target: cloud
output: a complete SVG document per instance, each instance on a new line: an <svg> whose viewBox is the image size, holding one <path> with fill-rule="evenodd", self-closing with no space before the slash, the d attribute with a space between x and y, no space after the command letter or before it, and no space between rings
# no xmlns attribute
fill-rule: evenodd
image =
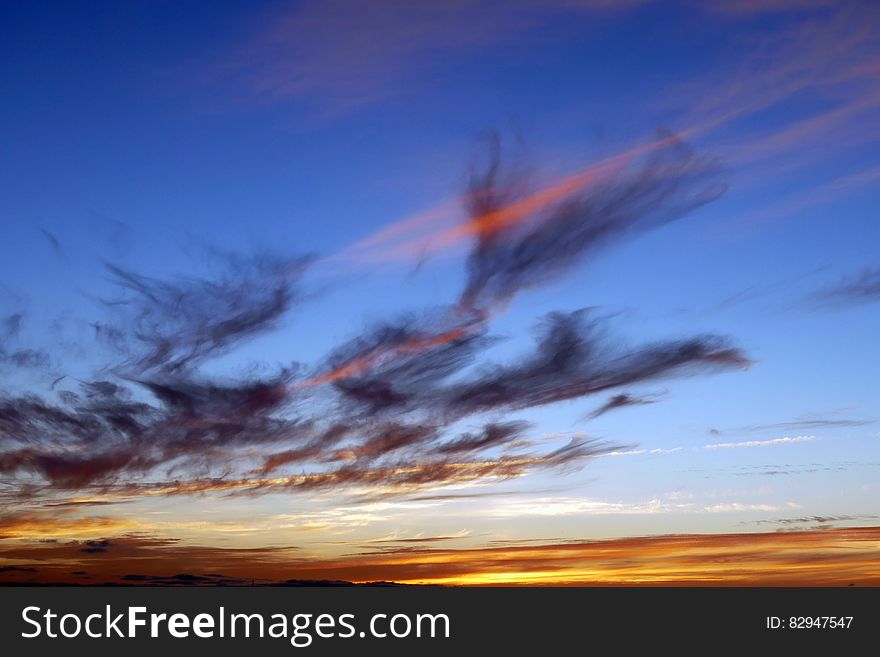
<svg viewBox="0 0 880 657"><path fill-rule="evenodd" d="M591 317L589 311L583 310L571 313L553 313L546 317L533 352L516 360L514 364L483 368L479 376L450 387L446 406L458 413L467 414L497 409L524 409L569 400L636 383L695 373L744 368L749 365L748 357L718 336L704 336L651 344L631 349L622 349L612 344L602 333L604 327L600 321Z"/></svg>
<svg viewBox="0 0 880 657"><path fill-rule="evenodd" d="M632 449L628 450L617 450L609 452L603 456L615 457L618 456L623 456L640 455L645 453L645 449Z"/></svg>
<svg viewBox="0 0 880 657"><path fill-rule="evenodd" d="M656 400L643 397L637 397L627 393L620 393L611 397L602 405L588 415L588 419L595 419L603 415L608 412L613 410L630 406L636 406L656 403Z"/></svg>
<svg viewBox="0 0 880 657"><path fill-rule="evenodd" d="M40 231L51 247L53 251L58 258L64 258L65 254L62 248L59 240L55 234L41 227Z"/></svg>
<svg viewBox="0 0 880 657"><path fill-rule="evenodd" d="M654 448L648 451L651 454L663 454L674 453L682 451L683 447L675 447L671 448Z"/></svg>
<svg viewBox="0 0 880 657"><path fill-rule="evenodd" d="M5 366L16 368L45 369L49 367L51 360L47 351L21 347L14 344L19 338L24 321L24 314L17 312L6 316L0 324L0 370Z"/></svg>
<svg viewBox="0 0 880 657"><path fill-rule="evenodd" d="M657 499L633 502L621 502L575 497L540 497L521 501L517 500L503 502L490 511L490 514L506 517L512 517L534 515L540 516L595 515L627 515L685 513L725 513L748 512L770 512L780 510L780 506L769 504L754 504L738 502L727 502L701 507L689 502L681 502L676 500L689 499L686 495L675 494L667 496L667 500ZM787 507L796 507L797 505L789 503ZM634 453L645 453L641 450Z"/></svg>
<svg viewBox="0 0 880 657"><path fill-rule="evenodd" d="M0 574L17 573L34 573L38 572L36 568L29 567L11 566L0 566Z"/></svg>
<svg viewBox="0 0 880 657"><path fill-rule="evenodd" d="M109 540L105 539L100 540L91 540L85 541L79 551L83 553L96 554L106 553L112 544Z"/></svg>
<svg viewBox="0 0 880 657"><path fill-rule="evenodd" d="M190 586L236 586L251 585L253 581L240 578L230 577L220 574L210 573L203 575L196 575L188 573L180 573L173 575L157 575L127 574L120 577L120 582L140 586Z"/></svg>
<svg viewBox="0 0 880 657"><path fill-rule="evenodd" d="M867 426L875 423L875 420L861 419L841 419L814 417L816 418L805 417L791 421L763 424L756 424L738 428L737 431L744 431L755 432L768 430L785 429L805 429L828 428L841 428Z"/></svg>
<svg viewBox="0 0 880 657"><path fill-rule="evenodd" d="M424 1L413 4L404 0L377 0L366 6L341 0L306 3L285 3L250 24L245 33L223 52L211 52L209 68L224 85L232 85L257 101L300 101L335 116L401 95L428 79L435 79L450 63L470 61L510 45L542 40L539 30L553 24L555 39L577 38L578 32L566 33L567 26L582 25L588 33L616 17L629 15L634 10L657 3L650 0L511 0L505 3ZM686 15L741 20L767 13L783 16L798 24L848 13L827 0L776 0L764 3L750 0L721 3L686 2L678 8ZM794 75L779 73L770 78L778 82L788 82ZM763 84L760 90L777 91L771 84ZM739 85L727 92L732 96Z"/></svg>
<svg viewBox="0 0 880 657"><path fill-rule="evenodd" d="M409 495L423 490L482 481L502 480L519 477L534 470L551 469L556 470L580 466L590 459L617 448L616 445L592 439L572 439L569 443L546 453L504 453L497 457L472 460L456 459L444 454L433 455L422 451L396 458L383 453L381 459L359 458L330 469L301 474L267 477L248 477L242 478L222 477L138 484L134 483L104 486L103 491L109 494L133 494L188 495L204 493L219 493L248 495L346 489L360 490L364 494L363 498Z"/></svg>
<svg viewBox="0 0 880 657"><path fill-rule="evenodd" d="M146 473L162 464L195 465L229 449L299 437L305 424L296 418L285 418L274 415L288 402L284 387L291 373L283 371L273 378L258 380L243 380L230 385L192 380L140 380L140 385L155 396L158 404L136 401L127 387L107 381L82 382L79 392L66 391L60 404L49 403L34 396L0 399L0 432L23 447L0 453L0 471L11 475L18 472L37 473L57 487L75 489L95 483L114 481L122 472L130 476Z"/></svg>
<svg viewBox="0 0 880 657"><path fill-rule="evenodd" d="M470 548L448 547L444 542L407 546L403 549L321 559L305 558L286 547L227 549L182 544L172 539L138 536L110 537L115 550L111 559L82 554L78 544L36 544L0 545L0 560L16 559L18 569L35 569L22 572L1 572L2 581L42 583L83 582L70 574L72 570L87 572L93 582L140 584L152 583L197 585L223 579L228 583L283 584L290 578L301 584L318 580L358 582L389 581L414 584L477 585L665 585L816 586L877 585L876 546L880 538L880 527L834 527L820 531L750 532L726 534L687 534L593 540L523 540ZM179 563L191 564L182 574Z"/></svg>
<svg viewBox="0 0 880 657"><path fill-rule="evenodd" d="M779 510L779 506L767 504L751 504L734 502L728 503L721 503L705 507L705 511L712 513L747 512L757 511L758 512L770 512Z"/></svg>
<svg viewBox="0 0 880 657"><path fill-rule="evenodd" d="M836 284L813 294L810 298L811 302L821 307L832 308L852 307L870 303L880 300L880 268L865 268L857 275L845 278Z"/></svg>
<svg viewBox="0 0 880 657"><path fill-rule="evenodd" d="M606 515L634 515L679 512L687 509L688 505L671 504L655 499L644 502L615 502L576 497L539 497L526 500L509 501L489 510L490 515L505 517L540 516L558 516L581 515L589 516Z"/></svg>
<svg viewBox="0 0 880 657"><path fill-rule="evenodd" d="M123 531L135 531L142 528L141 524L133 519L98 516L94 517L83 517L72 513L72 509L61 509L57 508L37 509L30 508L8 511L0 514L0 539L43 538L96 536Z"/></svg>
<svg viewBox="0 0 880 657"><path fill-rule="evenodd" d="M877 520L880 516L872 515L827 515L823 516L815 515L811 516L788 518L764 519L751 521L752 524L771 524L784 526L797 525L805 525L828 526L839 523L845 522Z"/></svg>
<svg viewBox="0 0 880 657"><path fill-rule="evenodd" d="M368 542L371 543L384 543L397 544L402 543L406 544L411 543L431 543L452 541L467 538L471 533L467 531L462 531L451 535L427 536L405 537L406 538L393 537L378 539Z"/></svg>
<svg viewBox="0 0 880 657"><path fill-rule="evenodd" d="M786 12L796 12L800 11L832 8L837 4L835 0L732 0L727 2L706 4L705 7L710 10L745 17L758 14Z"/></svg>
<svg viewBox="0 0 880 657"><path fill-rule="evenodd" d="M805 191L774 203L755 212L750 212L742 217L743 220L752 223L761 221L774 220L790 216L806 210L810 210L846 195L865 188L875 186L880 177L880 166L873 166L866 169L834 178L822 184ZM858 282L853 284L851 292L858 294ZM867 284L870 289L871 275L869 269ZM831 300L827 297L823 300L827 303ZM845 289L847 284L840 286ZM818 299L811 299L815 303Z"/></svg>
<svg viewBox="0 0 880 657"><path fill-rule="evenodd" d="M82 585L86 577L89 584L168 585L224 585L251 584L254 576L235 577L216 574L227 564L236 569L243 565L259 562L271 568L270 564L299 562L296 549L292 547L226 548L182 544L178 539L140 534L126 534L84 541L73 540L50 543L20 542L0 544L0 561L13 560L25 564L14 571L0 571L0 580L5 582L52 583L74 583ZM183 563L191 564L196 571L182 573L178 570Z"/></svg>
<svg viewBox="0 0 880 657"><path fill-rule="evenodd" d="M826 465L815 463L807 465L777 464L767 464L752 466L740 466L734 474L738 476L780 476L802 474L811 474L817 472L840 472L852 469L854 466L875 467L879 464L860 462L840 462Z"/></svg>
<svg viewBox="0 0 880 657"><path fill-rule="evenodd" d="M165 372L175 372L222 354L236 344L277 327L279 321L290 309L297 296L294 286L310 260L304 257L286 258L263 253L248 257L219 253L214 256L220 270L213 278L166 280L154 279L108 264L111 279L121 290L124 295L107 303L120 314L118 324L96 325L97 332L122 350L133 350L131 366L139 372L160 369Z"/></svg>
<svg viewBox="0 0 880 657"><path fill-rule="evenodd" d="M486 425L479 434L466 433L455 439L442 444L435 449L438 454L463 454L482 451L489 448L503 446L520 437L530 425L524 422L508 422L506 423L491 423Z"/></svg>
<svg viewBox="0 0 880 657"><path fill-rule="evenodd" d="M804 436L786 437L764 440L754 440L735 442L728 442L708 444L704 445L704 449L724 449L735 448L758 447L780 445L792 444L815 441L817 437L810 435L802 435Z"/></svg>
<svg viewBox="0 0 880 657"><path fill-rule="evenodd" d="M302 384L308 387L330 382L342 398L354 412L378 413L407 411L422 403L449 377L471 364L479 353L493 342L488 336L485 318L482 314L450 308L421 317L410 315L382 323L365 331L358 337L339 346L329 354L319 373Z"/></svg>
<svg viewBox="0 0 880 657"><path fill-rule="evenodd" d="M74 499L57 502L48 502L44 503L45 507L49 508L60 507L58 508L73 507L83 507L106 506L124 503L126 502L122 501L94 500L82 499L84 500Z"/></svg>
<svg viewBox="0 0 880 657"><path fill-rule="evenodd" d="M568 15L586 12L592 16L607 14L626 5L642 4L637 0L614 3L598 0L539 2L532 0L511 0L502 6L491 3L451 3L432 0L414 3L403 0L378 0L366 5L335 0L325 2L288 4L273 12L233 49L232 55L225 53L221 69L224 82L234 81L257 98L305 100L338 114L385 99L424 79L424 72L442 68L441 64L466 55L478 56L494 46L519 42L533 30L559 14Z"/></svg>
<svg viewBox="0 0 880 657"><path fill-rule="evenodd" d="M699 335L627 347L613 336L609 322L590 310L551 313L544 318L533 349L509 363L487 363L484 352L500 340L490 332L497 310L524 289L536 289L570 272L586 255L629 235L662 225L713 199L721 188L712 164L671 134L549 187L524 194L496 150L490 152L488 168L475 176L467 194L470 213L455 237L473 242L462 290L453 303L377 321L336 346L312 368L291 362L272 373L207 375L207 367L247 341L280 329L284 318L303 301L302 279L311 259L303 256L212 254L206 275L156 278L108 264L118 294L101 304L108 317L94 323L97 338L114 348L112 359L91 378L64 377L44 397L28 393L0 395L0 473L20 485L15 499L65 504L77 500L128 500L140 495L254 495L335 490L361 498L438 494L446 487L516 478L541 470L567 471L605 454L635 448L582 436L568 441L530 441L527 421L500 421L497 415L578 399L648 381L748 367L749 359L723 336ZM610 403L617 407L636 402L623 392ZM10 319L6 333L14 334L21 319Z"/></svg>
<svg viewBox="0 0 880 657"><path fill-rule="evenodd" d="M711 161L694 153L674 135L661 133L653 143L637 152L623 154L604 164L605 171L589 171L538 193L528 193L528 184L515 173L502 168L500 146L496 146L485 168L472 176L468 196L470 219L461 231L473 235L476 241L467 263L468 280L460 303L467 307L480 307L509 301L517 292L552 281L598 249L623 238L678 219L717 198L725 190Z"/></svg>
<svg viewBox="0 0 880 657"><path fill-rule="evenodd" d="M877 59L875 28L878 9L870 3L838 3L828 11L793 13L773 24L766 23L760 34L754 35L742 50L744 54L731 66L716 66L704 77L689 81L674 90L672 102L680 106L682 99L687 99L690 124L720 125L758 113L796 96L813 94L827 98L831 92L842 98L864 97L877 88L868 63ZM756 7L758 3L749 2L742 5Z"/></svg>

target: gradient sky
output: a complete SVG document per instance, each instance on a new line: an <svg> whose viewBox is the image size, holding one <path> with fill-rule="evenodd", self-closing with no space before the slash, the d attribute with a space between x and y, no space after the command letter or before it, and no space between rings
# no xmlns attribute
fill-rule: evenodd
<svg viewBox="0 0 880 657"><path fill-rule="evenodd" d="M0 25L0 225L0 377L0 558L12 580L51 566L53 578L102 576L101 558L173 545L175 552L152 574L174 574L190 548L229 550L247 560L276 549L264 576L295 573L346 578L468 583L480 570L309 569L301 564L369 560L423 548L414 559L458 564L476 551L612 538L639 555L648 549L634 537L674 534L733 536L790 533L798 547L820 533L880 524L880 417L876 338L880 322L880 229L876 220L880 121L880 8L870 2L732 0L723 3L579 0L382 2L4 3ZM620 381L550 403L521 401L563 380L565 372L526 375L541 327L580 309L584 328L600 331L592 378ZM583 200L599 220L618 205L602 239L589 240L568 260L566 240L548 241L536 268L505 267L504 254L480 255L480 239L512 244L531 228L534 245L568 201ZM463 350L449 380L407 381L417 392L412 407L359 405L351 385L402 376L397 365L433 367L450 344ZM590 580L580 560L575 571L491 565L495 582ZM138 403L140 428L192 427L180 440L153 433L137 441L110 420L117 409ZM463 411L502 369L522 386L519 399ZM489 189L468 193L468 171L481 171L498 142L504 176ZM644 360L685 348L698 355L645 375ZM659 570L686 581L712 574L674 558ZM646 207L634 204L627 183L668 190ZM456 440L484 437L489 425L509 433L466 452ZM491 213L465 210L499 190L508 194ZM391 425L429 433L393 441ZM400 472L431 466L440 476L403 478ZM349 431L333 443L323 432L337 421ZM860 558L855 573L869 580L877 565ZM876 532L841 537L880 547ZM245 428L233 439L222 433L231 421ZM141 560L113 574L147 572ZM157 361L159 336L174 344ZM260 320L279 294L286 302ZM287 458L306 444L308 457Z"/></svg>

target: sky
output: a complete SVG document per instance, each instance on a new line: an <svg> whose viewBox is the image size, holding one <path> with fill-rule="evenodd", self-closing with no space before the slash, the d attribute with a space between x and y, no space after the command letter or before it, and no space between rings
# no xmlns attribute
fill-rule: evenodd
<svg viewBox="0 0 880 657"><path fill-rule="evenodd" d="M7 2L0 11L0 226L0 582L246 583L305 579L460 584L880 584L880 421L876 337L880 321L880 229L876 220L880 118L880 8L871 2L769 1L532 0L327 2Z"/></svg>

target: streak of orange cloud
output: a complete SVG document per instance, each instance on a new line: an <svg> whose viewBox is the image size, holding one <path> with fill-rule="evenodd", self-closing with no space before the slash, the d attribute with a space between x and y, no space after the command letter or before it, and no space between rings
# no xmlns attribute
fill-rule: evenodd
<svg viewBox="0 0 880 657"><path fill-rule="evenodd" d="M426 226L430 227L439 220L452 218L459 209L462 202L467 196L461 196L441 203L435 207L422 211L391 224L377 231L371 235L347 247L338 253L331 256L327 259L343 259L347 257L356 257L357 253L362 252L376 246L393 240L402 235L414 232Z"/></svg>
<svg viewBox="0 0 880 657"><path fill-rule="evenodd" d="M373 260L384 260L408 257L457 245L477 235L494 233L532 218L539 212L592 185L623 169L638 157L670 145L684 137L703 131L705 126L696 126L672 135L636 146L589 164L579 171L495 210L477 216L464 223L452 227L438 226L430 233L395 244L401 236L407 236L416 228L431 227L441 219L448 218L452 210L450 201L440 207L403 220L383 229L341 252L355 257ZM464 196L456 200L460 204L468 197Z"/></svg>
<svg viewBox="0 0 880 657"><path fill-rule="evenodd" d="M708 96L697 89L686 90L675 97L700 98L691 113L690 128L679 132L679 137L709 133L735 120L763 110L809 88L827 87L876 77L877 60L856 56L871 34L870 30L856 21L846 12L840 12L829 22L808 22L797 25L789 38L791 42L783 52L789 54L761 66L759 75L749 66L724 84L702 85L722 90ZM623 167L640 154L668 145L672 137L633 148L588 165L584 169L508 205L459 225L448 226L454 216L455 209L466 197L459 198L390 225L330 258L350 258L374 262L411 257L453 246L478 234L496 231L525 220L536 213L601 179L603 175ZM741 150L749 158L791 146L800 138L838 123L854 113L876 106L880 100L875 92L820 116L792 125ZM411 236L428 228L427 234Z"/></svg>
<svg viewBox="0 0 880 657"><path fill-rule="evenodd" d="M398 357L415 354L435 347L444 345L464 337L469 332L467 327L459 327L435 336L421 336L407 340L391 347L378 348L361 357L353 360L322 375L316 376L297 384L296 387L307 388L365 374L383 363Z"/></svg>
<svg viewBox="0 0 880 657"><path fill-rule="evenodd" d="M476 548L403 547L333 558L310 558L279 548L236 549L181 544L174 540L132 536L112 538L103 556L83 556L75 545L0 544L0 563L14 563L20 568L2 573L4 581L70 582L70 568L77 564L95 581L117 581L127 573L168 576L180 571L182 563L193 574L220 573L224 576L265 583L289 579L371 581L470 586L491 585L621 585L638 586L667 585L712 586L815 586L880 585L877 555L880 550L880 527L854 527L760 533L670 535L585 541L515 544Z"/></svg>
<svg viewBox="0 0 880 657"><path fill-rule="evenodd" d="M31 510L32 511L0 515L0 539L21 538L92 537L125 531L133 531L144 528L139 522L127 518L99 516L95 517L77 517L66 514Z"/></svg>

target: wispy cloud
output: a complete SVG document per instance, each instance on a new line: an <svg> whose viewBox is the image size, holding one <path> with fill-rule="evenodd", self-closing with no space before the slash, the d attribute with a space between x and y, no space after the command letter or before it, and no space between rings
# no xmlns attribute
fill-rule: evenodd
<svg viewBox="0 0 880 657"><path fill-rule="evenodd" d="M673 135L663 134L647 146L552 187L532 192L519 183L498 149L491 149L485 167L472 172L465 220L455 237L470 245L462 288L450 305L385 319L338 345L314 367L289 362L268 375L264 369L224 378L206 374L207 366L252 339L277 331L287 317L304 303L304 277L311 259L302 256L214 254L212 273L201 277L152 277L108 264L107 271L118 292L103 302L105 316L93 323L97 339L111 348L112 358L92 379L63 379L46 396L6 394L0 398L0 430L7 439L0 454L0 473L21 485L17 496L25 501L58 494L135 496L214 494L245 495L337 489L360 495L415 495L469 482L505 480L547 470L563 471L582 466L594 457L636 448L583 436L566 442L528 441L531 425L523 421L494 421L486 415L548 406L651 381L748 368L750 360L724 336L705 334L628 346L614 336L609 321L588 310L549 313L539 325L533 348L508 363L492 363L484 354L498 339L491 334L492 318L521 291L540 289L570 273L596 250L620 244L628 235L660 227L713 200L722 188L711 162ZM623 393L609 401L614 408L637 403ZM7 320L7 340L13 339L21 318ZM477 424L468 430L457 429L464 420Z"/></svg>
<svg viewBox="0 0 880 657"><path fill-rule="evenodd" d="M764 525L768 524L786 527L794 526L801 529L806 526L810 526L816 528L827 528L842 523L869 522L877 520L880 516L874 515L815 515L811 516L789 517L784 518L764 519L749 521L749 524Z"/></svg>
<svg viewBox="0 0 880 657"><path fill-rule="evenodd" d="M613 396L595 410L588 415L589 419L595 419L613 410L630 406L637 406L655 403L656 399L652 398L635 396L628 393L621 393Z"/></svg>
<svg viewBox="0 0 880 657"><path fill-rule="evenodd" d="M426 72L442 68L442 64L466 56L478 56L499 45L522 41L534 29L559 16L585 13L594 17L618 12L627 6L642 4L641 0L612 3L602 0L554 1L512 0L503 4L492 3L380 0L368 4L332 0L325 2L289 3L270 13L243 41L221 57L224 81L234 80L256 98L304 100L332 113L344 112L394 96L420 80Z"/></svg>
<svg viewBox="0 0 880 657"><path fill-rule="evenodd" d="M808 301L814 305L826 308L834 308L851 307L880 301L880 267L875 268L865 268L858 274L844 278L837 283L818 291L809 297ZM877 173L880 174L880 166Z"/></svg>
<svg viewBox="0 0 880 657"><path fill-rule="evenodd" d="M737 428L736 432L756 432L772 430L835 428L845 428L866 426L874 424L877 420L868 419L842 418L815 416L805 416L790 421L760 424L755 424Z"/></svg>
<svg viewBox="0 0 880 657"><path fill-rule="evenodd" d="M804 191L798 193L755 211L742 215L741 220L748 223L754 223L781 219L795 215L800 212L832 201L857 191L866 189L875 184L880 178L880 166L872 166L865 169L837 177Z"/></svg>
<svg viewBox="0 0 880 657"><path fill-rule="evenodd" d="M19 538L90 537L144 529L146 525L135 519L104 516L84 517L74 514L68 509L43 509L31 509L11 511L0 514L0 539Z"/></svg>
<svg viewBox="0 0 880 657"><path fill-rule="evenodd" d="M635 449L621 450L614 450L602 455L604 457L631 456L647 454L655 455L676 453L682 451L683 447L674 447L670 448Z"/></svg>
<svg viewBox="0 0 880 657"><path fill-rule="evenodd" d="M103 553L82 553L80 543L0 545L0 559L15 559L16 567L1 573L4 581L41 583L80 581L144 584L152 583L197 585L203 583L282 584L287 580L342 580L352 582L389 581L417 584L478 585L528 584L533 585L654 585L673 584L708 585L815 586L877 585L876 553L880 544L880 527L861 527L803 531L701 535L693 534L582 541L518 541L473 548L445 547L444 542L410 546L331 559L305 559L289 548L232 549L185 545L173 539L145 537L110 537ZM181 562L191 567L185 572L178 570Z"/></svg>
<svg viewBox="0 0 880 657"><path fill-rule="evenodd" d="M511 500L498 505L488 511L489 515L504 517L537 516L559 516L582 515L586 516L603 515L619 515L668 513L687 509L691 505L683 504L674 504L657 499L640 502L616 502L577 497L538 497L526 500Z"/></svg>
<svg viewBox="0 0 880 657"><path fill-rule="evenodd" d="M504 4L491 3L384 0L363 4L334 0L325 2L283 3L251 23L242 38L222 53L211 53L212 67L227 85L231 81L254 98L268 100L300 100L335 115L397 96L443 70L445 64L483 56L509 44L532 40L538 48L544 43L537 30L549 24L557 25L557 39L566 39L565 26L576 23L586 29L597 29L606 21L626 16L642 7L657 4L655 0L510 0ZM819 0L759 2L743 1L721 3L683 2L676 10L726 22L768 13L783 17L797 26L776 38L778 54L762 50L754 56L766 65L715 92L714 106L723 105L724 112L773 102L807 85L826 83L834 70L866 36L851 29L864 22L864 13ZM831 29L840 37L836 43L822 36Z"/></svg>

